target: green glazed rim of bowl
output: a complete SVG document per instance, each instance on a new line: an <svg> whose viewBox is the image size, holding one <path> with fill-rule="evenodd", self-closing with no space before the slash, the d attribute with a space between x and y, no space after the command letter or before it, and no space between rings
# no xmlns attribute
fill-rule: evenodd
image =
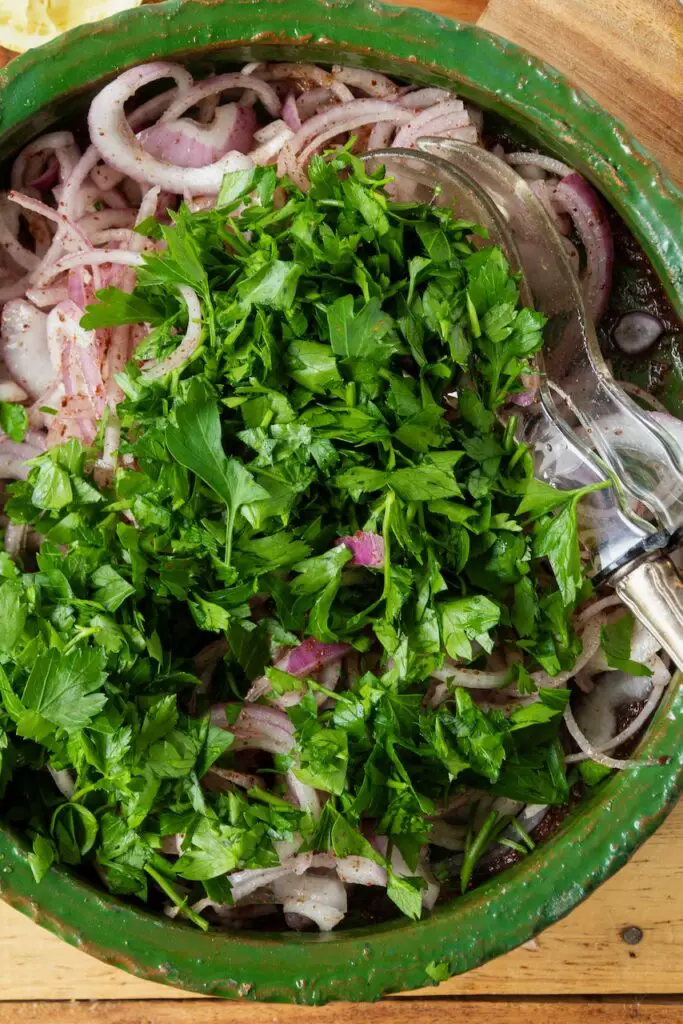
<svg viewBox="0 0 683 1024"><path fill-rule="evenodd" d="M569 818L554 838L514 867L419 922L399 920L372 927L323 935L202 932L113 898L62 869L53 869L37 887L27 862L25 842L6 827L0 828L0 896L37 922L102 961L148 979L215 996L319 1004L336 999L360 1001L432 983L425 969L430 962L446 963L450 974L462 973L521 944L563 916L617 870L664 819L677 799L683 778L683 697L677 676L638 751L661 764L618 773L603 784ZM553 69L508 42L479 29L414 9L385 7L361 0L171 0L160 5L138 8L95 26L87 25L15 60L0 75L0 157L6 157L48 126L81 96L126 68L145 61L177 57L206 70L207 61L287 59L366 66L416 81L448 86L525 128L538 142L591 179L623 217L644 248L679 314L683 311L683 254L679 237L683 214L683 198L648 154L615 119Z"/></svg>

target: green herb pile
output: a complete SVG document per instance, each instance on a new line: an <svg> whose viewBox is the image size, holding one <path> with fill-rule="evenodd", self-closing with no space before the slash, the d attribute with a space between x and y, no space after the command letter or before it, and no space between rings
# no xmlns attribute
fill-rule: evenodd
<svg viewBox="0 0 683 1024"><path fill-rule="evenodd" d="M438 809L463 785L526 802L562 804L569 794L558 730L568 690L537 690L529 674L540 667L552 675L571 667L581 647L572 627L573 609L591 591L581 574L575 508L583 492L559 492L533 480L531 454L515 441L515 421L499 414L542 342L543 316L520 307L517 281L498 248L474 246L479 231L443 207L392 203L381 175L344 151L311 161L309 193L277 181L272 167L228 175L215 212L178 212L169 228L148 221L139 230L167 242L167 250L147 254L133 294L107 288L83 318L87 329L145 323L153 328L120 380L121 457L112 487L96 487L91 471L97 453L72 440L35 460L27 481L11 485L5 512L44 537L39 553L22 568L0 554L0 783L4 818L26 831L34 846L29 859L39 881L54 862L91 865L113 893L174 901L202 927L187 904L204 895L229 903L231 870L278 865L273 843L300 835L305 848L383 860L359 828L363 819L397 846L413 871ZM251 683L271 665L276 651L307 639L353 645L360 660L360 676L317 709L317 685L269 668L274 694L304 687L307 696L289 711L297 748L261 772L267 788L219 792L201 786L210 765L239 766L231 732L211 725L208 708L224 701L233 722ZM477 669L495 647L520 653L508 680L527 700L510 713L482 711L462 687L436 710L424 706L430 675L449 658ZM168 357L188 325L178 285L192 286L202 302L204 340L189 363L160 381L146 381L138 363ZM318 820L284 800L281 773L293 764L302 781L330 795ZM337 540L361 530L383 537L385 564L376 569L351 566L352 551ZM389 897L412 918L420 914L422 879L389 873ZM194 656L221 636L228 646L207 693L199 693ZM502 823L494 819L468 841L461 883ZM69 771L76 787L71 800L62 797L46 767ZM178 860L161 854L163 836L185 836Z"/></svg>

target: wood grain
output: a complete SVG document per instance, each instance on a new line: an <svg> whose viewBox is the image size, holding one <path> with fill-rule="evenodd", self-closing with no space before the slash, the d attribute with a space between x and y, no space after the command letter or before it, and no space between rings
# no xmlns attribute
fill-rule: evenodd
<svg viewBox="0 0 683 1024"><path fill-rule="evenodd" d="M491 0L479 20L480 25L517 43L562 71L626 124L634 133L662 162L674 180L683 185L683 7L680 0Z"/></svg>
<svg viewBox="0 0 683 1024"><path fill-rule="evenodd" d="M419 993L429 999L435 996L621 995L627 993L662 995L683 993L683 807L681 803L664 827L637 853L629 865L563 921L539 935L535 949L522 948L443 985ZM190 994L138 979L102 964L47 933L10 908L0 904L0 1000L61 999L134 999L195 998ZM640 944L630 947L622 938L623 929L635 926L644 934ZM0 1009L0 1020L4 1023L4 1009ZM683 1007L677 1021L683 1020Z"/></svg>
<svg viewBox="0 0 683 1024"><path fill-rule="evenodd" d="M539 1001L524 1000L511 1006L507 1001L417 1000L399 1005L391 999L375 1005L341 1003L318 1009L252 1004L228 1004L211 1000L183 1004L175 1001L53 1004L39 1003L4 1004L2 1018L3 1024L103 1024L368 1024L394 1024L399 1018L407 1024L500 1024L569 1024L679 1024L683 1014L683 1003L679 1001L644 1001L635 999L605 1002L581 1000Z"/></svg>

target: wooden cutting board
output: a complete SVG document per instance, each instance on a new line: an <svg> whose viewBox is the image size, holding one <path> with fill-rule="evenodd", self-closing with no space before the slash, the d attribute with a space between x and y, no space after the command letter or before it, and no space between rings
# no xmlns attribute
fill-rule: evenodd
<svg viewBox="0 0 683 1024"><path fill-rule="evenodd" d="M322 1010L218 1003L140 980L103 965L38 928L15 911L0 903L0 1023L5 1024L80 1024L92 1020L107 1024L311 1024L388 1024L400 1018L404 1024L432 1024L457 1020L459 1024L620 1024L679 1024L683 1019L683 804L624 870L563 921L543 933L536 942L439 987L373 1006L338 1005ZM683 185L683 7L678 0L487 0L409 0L409 4L473 22L515 41L563 71L621 119L656 154L674 180Z"/></svg>

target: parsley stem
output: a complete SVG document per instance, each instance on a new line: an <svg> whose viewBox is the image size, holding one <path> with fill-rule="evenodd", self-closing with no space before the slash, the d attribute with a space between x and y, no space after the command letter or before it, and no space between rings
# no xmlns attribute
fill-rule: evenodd
<svg viewBox="0 0 683 1024"><path fill-rule="evenodd" d="M93 627L80 629L77 633L64 647L62 653L63 655L67 654L83 640L90 636L96 635L97 630L94 626Z"/></svg>
<svg viewBox="0 0 683 1024"><path fill-rule="evenodd" d="M145 870L156 883L178 908L181 913L204 931L208 931L208 922L193 911L187 904L187 900L180 897L173 886L154 868L150 864L145 864Z"/></svg>
<svg viewBox="0 0 683 1024"><path fill-rule="evenodd" d="M235 518L235 511L228 510L226 521L226 539L224 560L227 567L230 567L231 561L233 535Z"/></svg>
<svg viewBox="0 0 683 1024"><path fill-rule="evenodd" d="M467 890L475 865L499 831L499 826L505 822L503 827L507 827L507 819L500 819L497 810L492 810L489 814L474 838L470 840L469 836L460 875L461 889L463 893Z"/></svg>
<svg viewBox="0 0 683 1024"><path fill-rule="evenodd" d="M518 444L516 450L512 455L508 463L508 472L510 472L524 456L529 450L528 444Z"/></svg>
<svg viewBox="0 0 683 1024"><path fill-rule="evenodd" d="M395 499L394 491L389 491L386 499L383 524L384 556L384 581L383 598L387 598L390 592L392 583L391 574L390 526L391 518L391 512Z"/></svg>
<svg viewBox="0 0 683 1024"><path fill-rule="evenodd" d="M77 803L86 795L100 786L100 782L95 782L82 787L71 795L70 800L71 803Z"/></svg>

